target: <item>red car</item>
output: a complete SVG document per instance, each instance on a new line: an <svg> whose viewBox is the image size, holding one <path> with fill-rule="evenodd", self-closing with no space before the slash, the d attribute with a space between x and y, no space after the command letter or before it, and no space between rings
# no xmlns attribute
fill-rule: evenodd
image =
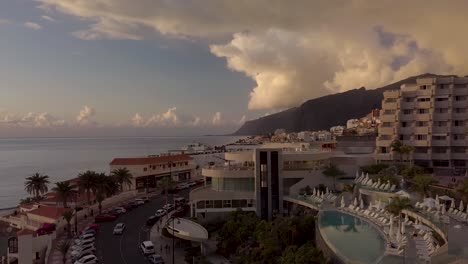
<svg viewBox="0 0 468 264"><path fill-rule="evenodd" d="M53 224L44 223L36 232L39 236L43 235L50 234L54 231L56 230L56 226L57 225Z"/></svg>
<svg viewBox="0 0 468 264"><path fill-rule="evenodd" d="M130 204L125 204L121 206L126 210L129 211L133 209L133 206Z"/></svg>
<svg viewBox="0 0 468 264"><path fill-rule="evenodd" d="M84 230L93 230L97 232L99 232L100 228L99 225L95 224L91 224Z"/></svg>
<svg viewBox="0 0 468 264"><path fill-rule="evenodd" d="M117 219L118 218L114 215L106 214L100 214L102 215L97 215L95 218L95 223L111 222Z"/></svg>

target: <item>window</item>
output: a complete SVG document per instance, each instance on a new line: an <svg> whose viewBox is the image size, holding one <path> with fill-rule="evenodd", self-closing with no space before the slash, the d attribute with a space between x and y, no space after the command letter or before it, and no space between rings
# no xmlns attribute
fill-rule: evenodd
<svg viewBox="0 0 468 264"><path fill-rule="evenodd" d="M464 160L453 160L452 163L453 161L453 166L456 167L465 167L466 165L466 161Z"/></svg>
<svg viewBox="0 0 468 264"><path fill-rule="evenodd" d="M406 140L410 140L411 139L410 135L400 135L399 138L399 140L403 140L402 141Z"/></svg>
<svg viewBox="0 0 468 264"><path fill-rule="evenodd" d="M214 208L222 208L223 206L222 207L223 203L222 200L214 200Z"/></svg>
<svg viewBox="0 0 468 264"><path fill-rule="evenodd" d="M436 121L435 124L435 126L440 127L445 127L449 124L448 123L447 121Z"/></svg>
<svg viewBox="0 0 468 264"><path fill-rule="evenodd" d="M428 148L426 147L416 147L414 150L415 153L420 153L427 154L428 152Z"/></svg>
<svg viewBox="0 0 468 264"><path fill-rule="evenodd" d="M392 103L396 102L396 98L388 98L384 100L386 101L384 102L388 103Z"/></svg>
<svg viewBox="0 0 468 264"><path fill-rule="evenodd" d="M417 98L417 102L426 102L430 101L430 98L426 97L422 98Z"/></svg>
<svg viewBox="0 0 468 264"><path fill-rule="evenodd" d="M448 97L440 97L436 98L436 101L439 102L448 101Z"/></svg>
<svg viewBox="0 0 468 264"><path fill-rule="evenodd" d="M197 204L196 203L198 209L204 209L205 207L205 201L198 201Z"/></svg>
<svg viewBox="0 0 468 264"><path fill-rule="evenodd" d="M466 112L466 108L455 108L454 111L456 113L465 113Z"/></svg>
<svg viewBox="0 0 468 264"><path fill-rule="evenodd" d="M429 88L428 85L423 85L418 88L421 90L427 90Z"/></svg>
<svg viewBox="0 0 468 264"><path fill-rule="evenodd" d="M450 84L440 84L439 87L439 89L448 89L449 85Z"/></svg>
<svg viewBox="0 0 468 264"><path fill-rule="evenodd" d="M226 208L231 208L231 200L223 200L223 207Z"/></svg>
<svg viewBox="0 0 468 264"><path fill-rule="evenodd" d="M428 122L426 121L418 121L416 124L417 127L427 127L428 126Z"/></svg>
<svg viewBox="0 0 468 264"><path fill-rule="evenodd" d="M454 120L453 123L453 125L457 127L462 126L464 126L464 121L462 120Z"/></svg>
<svg viewBox="0 0 468 264"><path fill-rule="evenodd" d="M465 139L465 135L463 134L453 134L453 139L456 140L463 140Z"/></svg>
<svg viewBox="0 0 468 264"><path fill-rule="evenodd" d="M408 127L408 125L409 127L408 122L401 122L401 127Z"/></svg>
<svg viewBox="0 0 468 264"><path fill-rule="evenodd" d="M211 200L206 200L205 203L206 208L213 208L213 204Z"/></svg>
<svg viewBox="0 0 468 264"><path fill-rule="evenodd" d="M391 136L389 135L381 135L380 138L382 140L391 140Z"/></svg>
<svg viewBox="0 0 468 264"><path fill-rule="evenodd" d="M413 112L413 110L409 109L405 109L404 111L403 109L403 114L406 115L412 114Z"/></svg>
<svg viewBox="0 0 468 264"><path fill-rule="evenodd" d="M417 135L415 136L416 140L427 140L427 135Z"/></svg>
<svg viewBox="0 0 468 264"><path fill-rule="evenodd" d="M448 108L435 108L435 112L438 113L442 113L440 114L447 113L448 113Z"/></svg>
<svg viewBox="0 0 468 264"><path fill-rule="evenodd" d="M465 147L452 147L451 150L452 153L464 153L466 152Z"/></svg>
<svg viewBox="0 0 468 264"><path fill-rule="evenodd" d="M446 140L446 136L442 136L438 135L439 136L434 135L433 137L432 135L432 139L435 140Z"/></svg>
<svg viewBox="0 0 468 264"><path fill-rule="evenodd" d="M389 153L389 151L387 147L380 147L380 153Z"/></svg>
<svg viewBox="0 0 468 264"><path fill-rule="evenodd" d="M143 170L144 171L146 172L147 171L147 167L144 167Z"/></svg>
<svg viewBox="0 0 468 264"><path fill-rule="evenodd" d="M455 96L455 101L465 101L467 98L467 96Z"/></svg>
<svg viewBox="0 0 468 264"><path fill-rule="evenodd" d="M396 110L392 109L393 110L387 110L389 109L385 110L383 114L386 115L392 115L396 113Z"/></svg>
<svg viewBox="0 0 468 264"><path fill-rule="evenodd" d="M447 160L433 160L433 166L436 167L449 167L449 161Z"/></svg>
<svg viewBox="0 0 468 264"><path fill-rule="evenodd" d="M425 114L429 113L429 109L418 109L418 113L421 114Z"/></svg>
<svg viewBox="0 0 468 264"><path fill-rule="evenodd" d="M405 97L404 100L406 102L414 102L414 99L416 98L412 97Z"/></svg>
<svg viewBox="0 0 468 264"><path fill-rule="evenodd" d="M447 148L443 147L433 147L432 150L433 153L443 154L447 152Z"/></svg>

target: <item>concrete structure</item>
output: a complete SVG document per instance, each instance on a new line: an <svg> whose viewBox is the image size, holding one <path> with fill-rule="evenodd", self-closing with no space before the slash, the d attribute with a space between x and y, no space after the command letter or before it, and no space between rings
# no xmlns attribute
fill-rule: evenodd
<svg viewBox="0 0 468 264"><path fill-rule="evenodd" d="M39 236L33 231L28 229L24 229L17 232L17 249L12 252L11 253L9 249L8 257L9 261L18 260L17 264L22 264L43 263L47 259L48 251L49 253L52 246L52 242L56 235L55 231L52 234Z"/></svg>
<svg viewBox="0 0 468 264"><path fill-rule="evenodd" d="M191 157L184 154L177 155L163 154L165 155L160 155L137 158L115 158L110 164L110 171L121 168L127 168L133 176L133 183L130 187L126 186L126 190L130 189L140 191L144 191L148 189L156 188L158 181L164 177L172 177L174 181L182 181L190 179L194 174L196 166Z"/></svg>
<svg viewBox="0 0 468 264"><path fill-rule="evenodd" d="M359 166L365 166L374 163L373 154L349 155L342 152L333 152L318 145L300 142L298 143L271 143L260 145L255 149L233 152L226 152L224 157L228 162L223 166L210 166L202 169L202 175L206 180L206 186L194 190L190 193L191 215L203 221L213 221L239 208L245 211L256 212L262 219L272 219L277 214L281 214L283 210L283 197L290 195L297 195L305 186L315 187L320 184L326 185L331 190L333 186L333 180L322 174L323 169L332 162L336 164L349 175L354 175Z"/></svg>
<svg viewBox="0 0 468 264"><path fill-rule="evenodd" d="M455 185L461 178L467 174L468 154L468 77L439 77L435 78L418 78L415 84L403 84L400 90L388 91L384 92L384 98L382 102L381 121L378 131L376 158L378 162L392 162L396 160L411 161L415 164L430 169L438 179ZM391 150L391 142L398 139L404 144L414 147L414 151L409 155L402 157Z"/></svg>

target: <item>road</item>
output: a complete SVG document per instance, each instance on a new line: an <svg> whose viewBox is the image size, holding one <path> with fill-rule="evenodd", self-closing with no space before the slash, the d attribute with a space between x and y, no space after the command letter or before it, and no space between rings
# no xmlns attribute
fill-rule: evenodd
<svg viewBox="0 0 468 264"><path fill-rule="evenodd" d="M165 195L161 195L152 198L150 202L140 206L122 215L114 222L100 224L100 231L97 237L96 247L97 249L96 255L100 259L100 263L109 264L138 264L149 263L139 249L139 244L143 241L149 240L149 232L151 227L146 226L146 220L165 204ZM123 234L119 236L112 234L114 226L122 221L127 226ZM176 195L185 197L188 201L189 188L180 192ZM171 195L169 197L169 202L173 201Z"/></svg>

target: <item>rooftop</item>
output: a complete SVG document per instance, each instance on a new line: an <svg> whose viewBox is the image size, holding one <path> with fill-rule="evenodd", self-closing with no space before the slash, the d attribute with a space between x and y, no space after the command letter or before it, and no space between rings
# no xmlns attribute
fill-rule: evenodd
<svg viewBox="0 0 468 264"><path fill-rule="evenodd" d="M183 161L188 161L193 159L188 155L182 154L178 155L170 155L149 157L129 158L117 158L113 159L110 165L144 165L162 163L172 162Z"/></svg>
<svg viewBox="0 0 468 264"><path fill-rule="evenodd" d="M169 234L172 234L172 228L175 231L174 236L184 239L194 241L203 241L208 239L208 231L202 226L197 223L187 219L181 218L176 218L175 221L169 220L167 221L166 226L168 229Z"/></svg>
<svg viewBox="0 0 468 264"><path fill-rule="evenodd" d="M27 212L28 215L36 215L56 220L62 217L63 215L66 211L70 211L72 209L61 207L46 206L42 206L38 208L31 211Z"/></svg>

